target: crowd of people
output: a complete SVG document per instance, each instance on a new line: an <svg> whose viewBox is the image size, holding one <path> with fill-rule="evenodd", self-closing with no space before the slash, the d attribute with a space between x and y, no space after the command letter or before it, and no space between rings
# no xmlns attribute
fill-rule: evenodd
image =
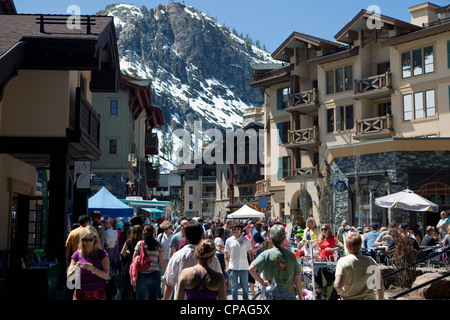
<svg viewBox="0 0 450 320"><path fill-rule="evenodd" d="M443 212L442 219L436 227L428 227L424 237L417 228L410 229L406 222L398 225L392 222L386 227L380 228L376 222L365 228L350 227L345 220L335 233L329 224L317 224L313 218L308 218L304 230L294 223L291 238L286 232L286 225L276 221L247 221L188 219L145 221L137 217L123 225L123 229L114 230L110 223L98 213L91 214L92 225L88 216L82 216L69 235L66 242L67 275L69 280L73 280L77 271L80 277L79 284L72 290L68 290L68 297L72 299L107 299L105 281L116 275L123 281L122 300L225 300L229 294L233 300L238 300L238 290L242 289L242 300L248 300L255 296L256 286L273 288L263 296L267 299L302 300L305 293L297 252L302 252L302 256L335 263L336 269L334 286L342 299L374 299L383 297L383 285L377 282L376 292L371 288L355 287L356 283L365 284L370 275L365 271L371 266L377 266L374 257L374 247L384 246L386 251L395 250L396 234L410 238L412 246L417 249L419 245L450 245L448 216Z"/></svg>

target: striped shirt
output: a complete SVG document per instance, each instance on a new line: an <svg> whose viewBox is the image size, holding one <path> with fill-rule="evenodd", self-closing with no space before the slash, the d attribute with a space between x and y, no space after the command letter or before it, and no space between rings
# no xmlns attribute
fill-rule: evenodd
<svg viewBox="0 0 450 320"><path fill-rule="evenodd" d="M159 263L158 265L160 252L162 252L162 248L160 244L158 242L157 246L157 250L150 251L145 243L144 242L144 246L146 253L150 260L150 268L142 272L143 273L147 274L155 271L159 271ZM140 247L141 241L139 241L135 247L135 251L140 251Z"/></svg>

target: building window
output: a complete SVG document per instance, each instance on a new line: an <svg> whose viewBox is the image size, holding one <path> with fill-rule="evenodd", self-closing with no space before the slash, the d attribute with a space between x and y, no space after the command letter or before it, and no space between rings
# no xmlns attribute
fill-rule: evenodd
<svg viewBox="0 0 450 320"><path fill-rule="evenodd" d="M434 72L434 53L433 46L427 46L427 47L415 49L411 51L404 52L401 54L402 78L408 78L412 76L417 76Z"/></svg>
<svg viewBox="0 0 450 320"><path fill-rule="evenodd" d="M328 109L327 112L327 132L330 133L334 132L334 109Z"/></svg>
<svg viewBox="0 0 450 320"><path fill-rule="evenodd" d="M447 57L448 67L450 70L450 40L448 40L447 43Z"/></svg>
<svg viewBox="0 0 450 320"><path fill-rule="evenodd" d="M290 122L279 122L281 123L277 123L278 135L278 144L282 144L287 143L289 142L289 138Z"/></svg>
<svg viewBox="0 0 450 320"><path fill-rule="evenodd" d="M340 131L349 130L353 129L354 125L353 112L353 105L350 105L346 106L340 106L336 108L336 131Z"/></svg>
<svg viewBox="0 0 450 320"><path fill-rule="evenodd" d="M192 195L193 193L193 186L189 186L189 194Z"/></svg>
<svg viewBox="0 0 450 320"><path fill-rule="evenodd" d="M117 139L110 139L109 142L109 154L117 154Z"/></svg>
<svg viewBox="0 0 450 320"><path fill-rule="evenodd" d="M278 164L278 179L281 179L285 177L290 175L291 168L290 167L290 157L288 156L286 157L282 157L278 158L279 163Z"/></svg>
<svg viewBox="0 0 450 320"><path fill-rule="evenodd" d="M338 93L346 91L353 90L353 76L352 65L344 67L326 71L326 93L331 94Z"/></svg>
<svg viewBox="0 0 450 320"><path fill-rule="evenodd" d="M288 107L288 103L290 91L290 88L282 88L277 90L277 110L280 110L285 109Z"/></svg>
<svg viewBox="0 0 450 320"><path fill-rule="evenodd" d="M192 210L193 208L193 202L191 201L189 201L188 206L189 210Z"/></svg>
<svg viewBox="0 0 450 320"><path fill-rule="evenodd" d="M417 92L413 94L408 94L403 96L403 120L408 121L427 118L436 116L435 90L434 89L421 92Z"/></svg>
<svg viewBox="0 0 450 320"><path fill-rule="evenodd" d="M331 133L335 131L341 131L350 130L354 128L354 120L353 105L349 105L345 106L340 106L333 108L327 110L327 133Z"/></svg>
<svg viewBox="0 0 450 320"><path fill-rule="evenodd" d="M110 115L118 115L118 100L110 100Z"/></svg>

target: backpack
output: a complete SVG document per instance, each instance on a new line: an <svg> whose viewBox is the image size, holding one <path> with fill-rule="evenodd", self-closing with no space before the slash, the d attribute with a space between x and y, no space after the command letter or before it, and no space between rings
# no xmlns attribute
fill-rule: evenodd
<svg viewBox="0 0 450 320"><path fill-rule="evenodd" d="M140 272L142 272L149 269L150 267L150 260L147 255L145 251L144 245L144 241L141 241L140 250L140 251L139 255L136 255L131 262L129 270L130 277L131 281L131 285L135 288L136 288L136 283L139 271Z"/></svg>

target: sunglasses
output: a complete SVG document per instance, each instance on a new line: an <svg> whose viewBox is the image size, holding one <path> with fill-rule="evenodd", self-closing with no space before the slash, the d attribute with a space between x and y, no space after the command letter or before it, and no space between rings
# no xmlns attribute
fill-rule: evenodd
<svg viewBox="0 0 450 320"><path fill-rule="evenodd" d="M321 229L321 231L327 231L328 229L329 228L325 228Z"/></svg>
<svg viewBox="0 0 450 320"><path fill-rule="evenodd" d="M85 238L81 240L84 242L92 242L96 239L92 238Z"/></svg>
<svg viewBox="0 0 450 320"><path fill-rule="evenodd" d="M239 228L232 228L233 231L239 230L240 231L243 229Z"/></svg>

